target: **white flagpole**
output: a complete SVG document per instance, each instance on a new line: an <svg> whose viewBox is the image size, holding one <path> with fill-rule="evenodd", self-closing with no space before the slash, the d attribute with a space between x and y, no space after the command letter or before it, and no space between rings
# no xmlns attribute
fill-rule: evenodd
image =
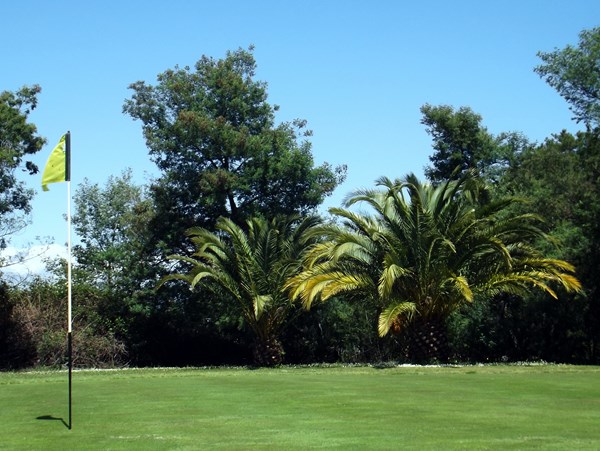
<svg viewBox="0 0 600 451"><path fill-rule="evenodd" d="M67 307L68 339L68 412L68 428L72 430L72 275L71 266L72 262L71 249L71 197L70 162L71 153L70 144L70 130L66 135L66 159L65 177L67 184L67 246L68 250L67 271Z"/></svg>
<svg viewBox="0 0 600 451"><path fill-rule="evenodd" d="M72 368L73 364L72 351L72 280L71 221L71 185L70 170L71 166L70 131L61 137L61 139L58 144L51 153L42 176L42 187L44 191L48 191L46 184L67 181L67 264L67 347L68 369L68 429L72 430ZM62 159L61 151L64 152L64 180L62 177L62 172L57 165Z"/></svg>
<svg viewBox="0 0 600 451"><path fill-rule="evenodd" d="M68 290L68 334L72 333L72 286L71 263L71 182L67 180L67 194L68 198L67 203L67 225L68 229L67 236L68 257L67 268Z"/></svg>

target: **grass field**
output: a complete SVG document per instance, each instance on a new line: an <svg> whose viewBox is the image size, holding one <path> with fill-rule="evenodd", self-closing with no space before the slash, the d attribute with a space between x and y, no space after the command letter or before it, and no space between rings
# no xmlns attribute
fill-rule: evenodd
<svg viewBox="0 0 600 451"><path fill-rule="evenodd" d="M132 369L113 371L78 371L73 374L73 430L67 429L67 374L63 372L0 373L0 449L14 450L23 449L144 449L286 449L329 448L362 449L600 449L600 367L540 365L530 366L400 367L378 369L370 367L314 367L266 369Z"/></svg>

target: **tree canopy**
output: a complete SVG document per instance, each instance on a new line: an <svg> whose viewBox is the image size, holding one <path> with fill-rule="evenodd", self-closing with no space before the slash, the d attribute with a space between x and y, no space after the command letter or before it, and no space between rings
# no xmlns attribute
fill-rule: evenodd
<svg viewBox="0 0 600 451"><path fill-rule="evenodd" d="M152 213L152 207L142 187L133 184L131 171L127 170L120 177L110 176L104 187L91 183L86 178L78 187L75 194L75 212L73 216L73 227L80 239L80 243L74 246L74 254L80 266L86 268L92 281L100 287L109 291L119 289L123 296L123 290L130 291L132 275L136 273L135 269L143 265L145 238L147 224Z"/></svg>
<svg viewBox="0 0 600 451"><path fill-rule="evenodd" d="M576 121L595 127L600 126L600 26L589 30L584 30L580 33L578 46L567 45L564 49L556 49L551 52L537 52L543 63L536 67L535 71L567 101Z"/></svg>
<svg viewBox="0 0 600 451"><path fill-rule="evenodd" d="M213 226L218 217L228 217L241 226L249 216L262 214L271 217L280 214L306 213L318 206L345 177L345 166L333 168L327 163L315 167L303 119L275 125L275 107L267 103L267 86L265 82L255 80L256 63L251 49L228 52L224 60L203 56L194 67L176 67L158 75L157 85L153 86L141 81L132 84L133 96L124 103L124 112L142 122L144 134L151 158L163 173L153 185L152 190L157 206L159 224L170 224L170 231L164 233L175 239L191 226Z"/></svg>
<svg viewBox="0 0 600 451"><path fill-rule="evenodd" d="M500 176L514 161L515 157L530 145L527 140L521 133L511 132L504 132L498 135L492 135L482 123L482 117L470 108L464 106L457 109L448 105L441 105L435 106L427 104L421 107L422 118L421 123L426 126L426 130L433 140L433 153L429 158L432 164L425 168L425 174L428 179L435 183L453 179L459 179L469 171L475 170L479 175L491 183L497 183Z"/></svg>
<svg viewBox="0 0 600 451"><path fill-rule="evenodd" d="M5 236L22 226L22 220L17 217L20 213L30 213L30 202L33 196L33 190L27 189L24 182L17 179L16 171L20 169L32 175L38 172L37 166L31 161L27 161L26 157L34 154L40 150L46 142L44 138L38 135L36 126L28 121L28 116L37 105L37 95L42 91L39 86L35 85L30 87L26 86L15 92L5 91L0 94L0 236L1 234L0 245L4 246L6 242Z"/></svg>

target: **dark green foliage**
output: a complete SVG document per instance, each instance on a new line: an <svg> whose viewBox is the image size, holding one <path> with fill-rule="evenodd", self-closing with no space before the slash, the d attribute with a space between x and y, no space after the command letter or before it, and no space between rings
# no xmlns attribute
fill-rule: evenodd
<svg viewBox="0 0 600 451"><path fill-rule="evenodd" d="M521 210L534 212L543 216L549 228L556 229L563 221L580 222L578 217L590 202L594 201L594 182L589 173L592 168L588 169L585 154L590 152L589 141L593 135L579 133L578 137L563 131L558 134L548 138L543 144L530 148L521 154L516 162L506 173L503 183L503 188L516 195L527 196L528 203L520 205Z"/></svg>
<svg viewBox="0 0 600 451"><path fill-rule="evenodd" d="M249 344L252 339L236 327L216 326L211 322L211 314L219 313L205 308L219 304L197 301L184 309L178 304L165 309L157 306L146 313L134 315L129 331L128 358L133 366L182 366L231 365L246 365L251 363L251 353Z"/></svg>
<svg viewBox="0 0 600 451"><path fill-rule="evenodd" d="M397 336L379 337L375 325L377 321L377 311L376 306L365 302L347 302L339 298L334 298L327 302L319 304L299 317L285 330L282 341L286 350L286 362L302 364L323 362L364 363L376 363L402 360L405 356Z"/></svg>
<svg viewBox="0 0 600 451"><path fill-rule="evenodd" d="M600 216L599 168L600 148L597 131L591 131L574 135L563 131L537 146L524 149L505 172L495 192L515 195L527 200L510 207L513 214L534 213L544 219L543 227L552 239L536 243L548 255L573 262L583 288L583 296L568 296L561 292L558 300L550 301L547 297L531 295L523 298L512 296L479 299L472 305L466 306L453 316L450 325L452 351L457 360L486 361L543 359L548 361L597 363L599 359L598 350L600 324L597 269L600 263L598 242L600 238L598 225Z"/></svg>
<svg viewBox="0 0 600 451"><path fill-rule="evenodd" d="M202 227L213 230L219 217L229 218L239 226L245 227L246 220L255 215L273 218L280 215L307 214L318 206L345 177L345 167L332 168L328 163L315 167L305 121L299 120L275 125L276 107L267 102L267 86L265 82L255 80L256 63L251 50L238 49L219 59L203 56L194 67L176 67L159 74L155 86L139 81L130 86L133 92L131 99L125 101L124 112L141 123L151 159L162 173L148 188L154 211L148 223L145 261L154 261L157 272L155 281L165 274L164 258L172 252L188 256L193 251L189 242L183 238L190 227ZM195 337L213 337L218 341L224 331L238 331L240 315L232 315L227 303L218 296L202 294L202 299L180 285L168 285L155 294L154 304L147 305L146 313L157 321L164 315L164 343L171 342L170 336L188 336L190 345L196 341ZM234 346L238 346L239 338L224 340ZM197 321L195 325L189 320L192 316Z"/></svg>
<svg viewBox="0 0 600 451"><path fill-rule="evenodd" d="M432 137L434 153L429 157L431 165L425 168L425 176L434 183L441 183L448 180L459 179L469 171L475 171L490 184L497 184L504 172L514 161L522 151L528 148L530 144L522 134L513 132L500 134L496 136L492 135L482 124L482 117L474 112L468 107L461 107L456 110L452 107L447 105L434 106L427 104L421 108L422 118L421 123L425 125L428 133Z"/></svg>
<svg viewBox="0 0 600 451"><path fill-rule="evenodd" d="M534 146L514 132L493 137L481 125L481 118L466 107L456 110L446 106L436 107L424 106L424 122L434 140L433 165L427 169L428 176L435 181L457 177L468 168L473 168L493 185L492 196L519 196L527 201L510 206L512 214L535 214L544 219L543 227L551 239L535 243L547 255L574 263L586 296L565 301L564 293L555 305L538 296L531 296L511 302L506 316L488 311L492 319L482 322L470 318L485 307L497 307L492 300L480 300L471 307L465 307L462 318L452 324L454 334L462 323L468 330L464 348L473 352L458 352L463 358L478 359L493 358L534 358L542 354L550 360L597 362L600 322L600 305L597 280L600 214L598 184L600 177L598 130L591 127L598 121L595 112L598 107L597 90L597 43L598 29L583 33L579 49L569 48L549 54L539 54L547 64L535 69L570 102L573 110L588 126L588 132L572 135L565 132L552 136L540 145ZM515 341L518 330L536 332L527 339ZM486 350L477 351L480 337ZM560 351L566 342L571 352ZM480 325L473 329L471 320Z"/></svg>
<svg viewBox="0 0 600 451"><path fill-rule="evenodd" d="M448 359L477 362L536 360L600 364L600 289L597 276L600 265L600 175L599 28L581 32L579 46L538 54L544 63L534 70L567 100L577 120L587 125L586 133L557 133L536 146L519 133L492 134L484 127L482 117L467 107L422 106L422 123L433 140L433 151L426 172L431 186L411 176L401 180L380 179L382 190L357 190L347 203L365 202L375 209L372 217L346 209L332 210L345 224L331 224L290 246L288 233L274 223L282 216L307 217L345 177L345 167L315 166L305 120L275 124L276 106L267 103L267 83L254 80L256 67L252 49L229 52L222 60L203 56L193 68L175 68L159 74L155 86L140 81L131 85L132 97L124 102L124 113L141 121L150 156L161 172L149 187L135 186L129 172L109 179L104 187L84 181L76 191L73 223L80 241L75 248L74 286L75 358L76 366L259 364L331 362L436 361ZM37 279L22 287L0 286L0 369L16 369L34 365L63 366L66 348L66 290L63 264L55 261L54 279ZM19 169L33 174L39 169L26 159L45 143L27 117L37 103L38 86L0 94L0 246L6 246L6 237L23 225L33 193L14 177ZM193 292L180 284L167 284L155 291L156 285L172 268L178 277L203 288ZM283 286L299 289L306 305L330 297L305 313L288 298ZM567 261L575 265L584 290L575 296L553 288L555 281L575 290L579 287ZM299 257L313 243L304 276L287 282L299 269ZM178 266L170 268L164 260L172 252L179 254ZM196 227L191 242L182 237L190 227ZM557 299L530 290L539 286Z"/></svg>
<svg viewBox="0 0 600 451"><path fill-rule="evenodd" d="M186 229L193 226L213 227L218 217L229 217L240 226L252 215L272 217L281 214L306 213L318 206L345 177L345 167L333 168L327 164L314 168L310 144L305 138L309 133L303 132L306 122L300 120L275 126L274 113L277 109L268 103L266 83L254 80L256 64L252 52L239 49L218 60L205 56L198 61L193 69L176 67L159 75L155 87L140 81L129 86L134 92L132 99L125 101L124 112L143 123L143 128L151 159L156 163L162 174L150 189L158 212L152 227L159 238L174 249L182 250L180 238Z"/></svg>
<svg viewBox="0 0 600 451"><path fill-rule="evenodd" d="M600 69L600 27L580 32L578 47L568 45L563 49L537 53L543 62L534 70L567 101L576 120L587 125L587 133L579 133L574 137L564 133L551 138L523 163L522 168L512 180L525 181L521 186L552 224L555 235L562 240L562 254L568 254L578 266L579 272L586 294L587 305L574 313L583 318L583 330L579 331L586 337L588 362L600 363L600 291L598 281L598 269L600 265ZM526 165L537 156L538 163L545 162L542 168L534 164ZM537 180L533 184L527 180Z"/></svg>
<svg viewBox="0 0 600 451"><path fill-rule="evenodd" d="M31 366L35 363L35 348L31 334L24 326L15 310L15 302L11 295L9 287L5 284L1 282L0 287L0 370L12 370L24 368Z"/></svg>
<svg viewBox="0 0 600 451"><path fill-rule="evenodd" d="M155 292L156 284L166 267L159 264L152 256L160 256L161 248L156 248L150 228L154 212L153 206L143 187L134 185L130 171L125 171L121 176L109 178L104 187L84 181L76 190L73 223L81 242L73 247L77 263L74 267L74 285L94 290L89 297L95 299L93 307L96 317L104 330L108 331L124 344L128 362L133 365L204 365L217 363L240 364L249 362L247 346L236 325L216 325L209 318L216 316L220 318L227 314L221 299L213 297L199 303L198 296L187 290L179 290L167 287ZM75 329L80 326L76 318Z"/></svg>
<svg viewBox="0 0 600 451"><path fill-rule="evenodd" d="M86 178L78 187L75 194L75 212L73 216L73 227L81 242L74 247L73 252L80 267L86 271L89 281L107 292L130 297L137 288L141 278L151 268L146 268L143 256L148 224L153 213L152 206L143 189L132 182L131 171L126 171L119 177L110 177L103 189L97 184L91 184Z"/></svg>
<svg viewBox="0 0 600 451"><path fill-rule="evenodd" d="M582 297L569 298L565 297L552 302L541 296L531 296L526 298L504 295L493 299L481 299L472 305L465 307L451 317L449 323L450 346L453 359L462 362L507 362L539 360L551 362L576 363L590 363L594 361L590 338L585 332L586 327L584 323L590 304Z"/></svg>
<svg viewBox="0 0 600 451"><path fill-rule="evenodd" d="M134 328L156 309L153 291L157 270L150 262L147 252L149 236L148 225L153 213L152 206L143 189L132 182L131 171L126 171L119 177L110 177L103 188L86 180L79 185L74 196L75 210L73 217L73 226L81 242L73 247L73 253L77 263L74 269L74 285L93 287L97 301L96 309L105 327L131 346L135 346L135 337L142 339Z"/></svg>
<svg viewBox="0 0 600 451"><path fill-rule="evenodd" d="M578 122L582 121L589 127L600 127L600 26L589 30L583 30L579 36L580 40L577 47L568 45L563 49L557 49L552 52L539 52L538 55L544 63L535 68L536 72L568 102L571 110L574 114L574 119Z"/></svg>
<svg viewBox="0 0 600 451"><path fill-rule="evenodd" d="M4 247L6 243L6 237L23 227L22 215L30 212L30 204L34 191L26 188L25 183L17 180L16 171L20 169L33 175L38 172L37 166L30 161L24 160L29 156L39 151L45 143L45 139L37 135L37 129L35 125L27 122L28 116L37 105L37 96L41 90L40 86L35 85L30 87L24 87L15 93L6 91L0 93L0 246Z"/></svg>
<svg viewBox="0 0 600 451"><path fill-rule="evenodd" d="M572 135L564 131L548 139L542 144L523 153L518 162L507 174L503 182L503 188L527 199L527 203L520 206L521 211L526 209L543 217L550 235L558 245L547 247L547 251L558 257L567 259L575 264L586 296L583 304L577 303L580 308L570 311L570 319L583 326L579 333L586 337L585 349L578 353L578 361L597 362L600 357L597 350L600 339L600 293L598 287L598 269L600 265L600 226L600 140L597 130Z"/></svg>
<svg viewBox="0 0 600 451"><path fill-rule="evenodd" d="M420 109L423 116L421 123L425 125L428 133L433 139L434 154L430 156L431 166L426 168L425 173L428 179L437 182L454 178L459 178L467 170L482 166L492 152L493 138L481 124L481 116L475 113L469 107L462 107L456 111L450 106L444 105L435 107L427 104Z"/></svg>

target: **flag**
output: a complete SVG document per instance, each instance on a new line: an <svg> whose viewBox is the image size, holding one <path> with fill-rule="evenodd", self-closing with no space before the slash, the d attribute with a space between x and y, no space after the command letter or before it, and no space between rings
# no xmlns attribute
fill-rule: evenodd
<svg viewBox="0 0 600 451"><path fill-rule="evenodd" d="M48 191L47 184L68 181L70 180L69 168L70 158L70 148L69 132L68 134L63 135L57 145L53 150L48 159L42 177L42 187L43 191Z"/></svg>

